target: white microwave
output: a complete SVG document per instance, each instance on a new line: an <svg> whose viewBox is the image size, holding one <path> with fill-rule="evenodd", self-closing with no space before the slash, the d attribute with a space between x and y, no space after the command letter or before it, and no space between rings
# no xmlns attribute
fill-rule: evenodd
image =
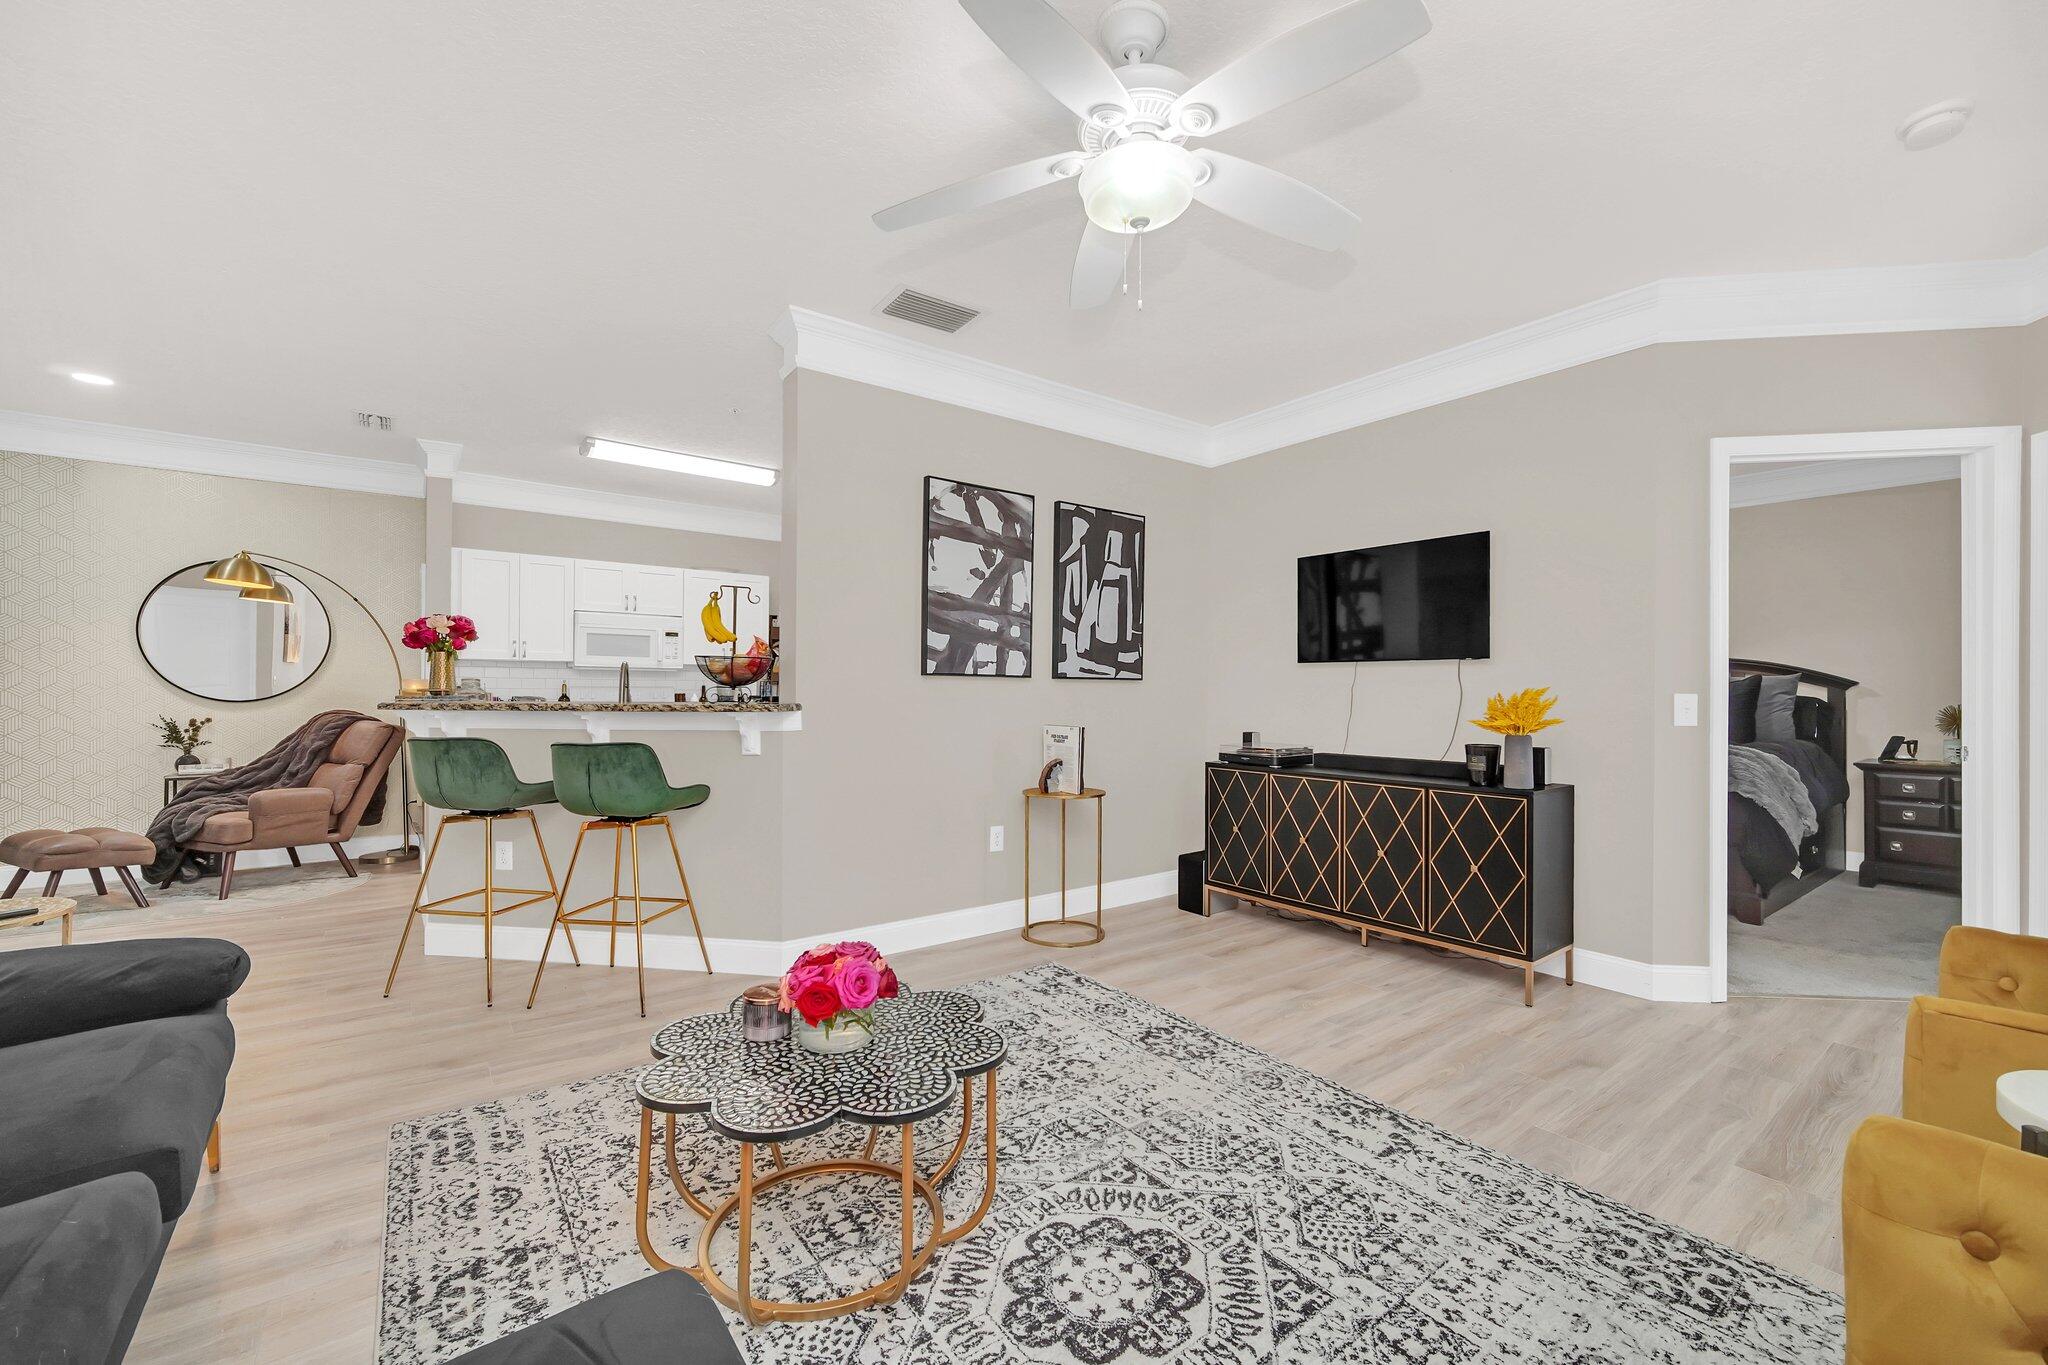
<svg viewBox="0 0 2048 1365"><path fill-rule="evenodd" d="M580 667L614 667L623 663L646 669L681 669L687 666L683 656L684 626L683 618L645 614L579 611L574 613L574 663Z"/></svg>

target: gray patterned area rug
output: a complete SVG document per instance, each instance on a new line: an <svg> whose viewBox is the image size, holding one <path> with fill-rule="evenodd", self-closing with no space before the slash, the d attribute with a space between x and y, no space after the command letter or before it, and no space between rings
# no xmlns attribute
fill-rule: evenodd
<svg viewBox="0 0 2048 1365"><path fill-rule="evenodd" d="M1011 1044L999 1081L998 1195L984 1224L940 1253L899 1304L822 1322L733 1329L750 1365L1249 1364L1253 1362L1557 1362L1578 1365L1840 1361L1843 1338L1840 1301L1768 1265L1480 1147L1065 968L1046 966L969 986ZM386 1365L432 1365L648 1272L632 1228L637 1105L630 1070L399 1124L390 1139L379 1358ZM893 1190L870 1178L826 1176L764 1194L756 1232L755 1293L822 1300L879 1277L898 1238ZM686 1174L721 1197L736 1181L736 1147L686 1118L678 1139ZM671 1190L656 1204L657 1239L686 1260L699 1224ZM955 1220L980 1199L982 1148L976 1138L941 1191ZM934 1166L957 1135L957 1110L918 1126L915 1147ZM842 1126L797 1145L791 1157L857 1153L865 1130ZM734 1240L713 1245L730 1279Z"/></svg>

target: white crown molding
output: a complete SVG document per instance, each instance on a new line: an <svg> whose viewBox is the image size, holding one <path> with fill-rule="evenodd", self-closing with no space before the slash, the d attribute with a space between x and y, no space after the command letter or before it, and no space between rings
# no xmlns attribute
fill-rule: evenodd
<svg viewBox="0 0 2048 1365"><path fill-rule="evenodd" d="M0 449L99 462L418 498L424 495L422 474L412 465L12 411L0 411Z"/></svg>
<svg viewBox="0 0 2048 1365"><path fill-rule="evenodd" d="M1201 465L1227 463L1651 345L1678 342L2024 326L2048 316L2048 248L2016 260L1666 279L1641 286L1211 426L981 361L851 321L792 306L770 333L783 349L783 376L801 367Z"/></svg>
<svg viewBox="0 0 2048 1365"><path fill-rule="evenodd" d="M452 479L459 469L463 448L462 443L422 439L415 439L421 453L421 467L426 478Z"/></svg>
<svg viewBox="0 0 2048 1365"><path fill-rule="evenodd" d="M424 498L426 476L419 465L330 454L13 411L0 411L0 450L394 496ZM769 540L780 540L780 515L457 471L450 465L455 503ZM419 441L429 469L452 448L459 459L459 443Z"/></svg>
<svg viewBox="0 0 2048 1365"><path fill-rule="evenodd" d="M765 540L781 539L781 517L777 514L528 481L500 476L458 472L453 479L455 503Z"/></svg>
<svg viewBox="0 0 2048 1365"><path fill-rule="evenodd" d="M1960 457L1940 455L1859 460L1829 460L1786 468L1744 468L1738 465L1731 470L1729 506L1740 508L1951 480L1961 479Z"/></svg>
<svg viewBox="0 0 2048 1365"><path fill-rule="evenodd" d="M1156 455L1197 464L1205 463L1209 428L1200 423L973 358L866 325L792 306L768 333L783 349L782 377L799 368L914 395Z"/></svg>

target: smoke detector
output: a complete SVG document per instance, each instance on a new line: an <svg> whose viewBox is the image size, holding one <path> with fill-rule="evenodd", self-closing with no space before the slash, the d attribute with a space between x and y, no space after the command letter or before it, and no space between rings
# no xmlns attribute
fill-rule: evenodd
<svg viewBox="0 0 2048 1365"><path fill-rule="evenodd" d="M1949 100L1928 107L1907 118L1898 128L1897 136L1907 151L1927 150L1953 140L1965 129L1973 111L1972 104L1968 100Z"/></svg>

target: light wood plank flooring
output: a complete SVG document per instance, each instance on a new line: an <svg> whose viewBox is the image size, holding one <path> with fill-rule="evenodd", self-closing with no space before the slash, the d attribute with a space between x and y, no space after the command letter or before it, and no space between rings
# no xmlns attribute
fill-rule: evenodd
<svg viewBox="0 0 2048 1365"><path fill-rule="evenodd" d="M1110 913L1105 944L1058 954L1004 934L901 955L902 974L919 985L950 985L1055 959L1474 1140L1771 1261L1817 1284L1839 1291L1838 1169L1847 1134L1869 1112L1897 1112L1903 1002L1760 998L1719 1006L1659 1005L1543 977L1534 1011L1520 1007L1520 974L1377 939L1369 949L1333 926L1281 921L1253 908L1224 909L1207 922L1161 902ZM391 1001L379 995L413 881L403 873L372 874L289 907L198 909L172 923L128 924L118 912L79 917L78 941L165 934L226 936L248 948L255 970L231 1007L241 1042L224 1112L225 1168L202 1182L172 1246L131 1357L138 1362L367 1361L373 1358L387 1131L393 1121L636 1064L661 1019L724 1005L744 979L651 971L649 1020L637 1017L631 970L551 968L538 1010L522 1009L530 965L502 966L495 1009L483 1007L480 961L422 958L415 940ZM0 933L0 950L56 941L54 932Z"/></svg>

